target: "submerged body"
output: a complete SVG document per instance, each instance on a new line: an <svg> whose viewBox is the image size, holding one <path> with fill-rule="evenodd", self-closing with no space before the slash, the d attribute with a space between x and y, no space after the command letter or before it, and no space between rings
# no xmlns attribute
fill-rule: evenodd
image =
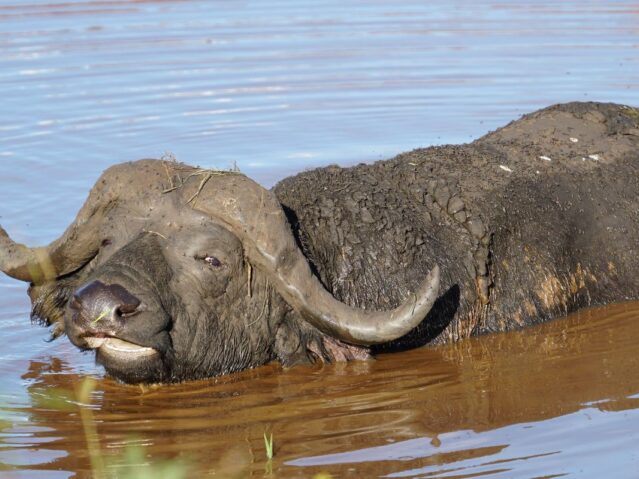
<svg viewBox="0 0 639 479"><path fill-rule="evenodd" d="M289 212L307 257L313 262L323 281L338 298L360 306L384 308L398 303L435 261L443 272L440 295L430 319L408 343L440 342L475 334L516 329L566 314L581 307L639 298L639 110L625 106L595 103L572 103L550 107L530 114L469 144L426 148L399 155L394 159L351 168L325 167L285 179L274 190Z"/></svg>
<svg viewBox="0 0 639 479"><path fill-rule="evenodd" d="M95 352L110 374L128 382L177 381L222 374L278 360L285 364L316 360L344 360L367 357L369 349L403 348L525 326L567 313L581 306L639 298L639 111L619 105L576 103L541 110L467 145L420 149L387 161L350 168L327 167L282 180L270 193L239 174L214 172L171 162L148 160L114 166L100 178L76 220L61 239L42 249L32 249L13 243L0 228L0 267L7 274L32 283L33 316L64 331L75 345Z"/></svg>

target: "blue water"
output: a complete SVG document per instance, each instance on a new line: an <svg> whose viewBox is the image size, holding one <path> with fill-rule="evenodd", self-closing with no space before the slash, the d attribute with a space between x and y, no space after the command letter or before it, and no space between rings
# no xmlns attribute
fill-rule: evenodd
<svg viewBox="0 0 639 479"><path fill-rule="evenodd" d="M165 1L67 0L58 4L40 0L0 0L0 222L15 239L35 246L55 239L71 222L99 173L114 163L146 157L173 156L182 162L226 169L234 165L267 186L292 173L330 163L346 165L383 159L416 147L470 141L530 111L558 102L581 100L611 101L639 106L639 6L636 1L498 1L474 0L439 2L407 1ZM2 276L0 280L0 319L3 329L1 396L12 405L26 403L23 374L33 358L72 357L71 371L101 374L92 361L61 342L46 343L47 330L29 326L26 286Z"/></svg>
<svg viewBox="0 0 639 479"><path fill-rule="evenodd" d="M471 430L461 430L438 436L438 446L433 446L431 438L427 437L396 442L391 444L329 455L304 458L292 461L286 465L297 467L342 465L351 466L369 462L374 458L378 461L413 461L420 458L444 457L449 454L468 452L467 457L449 464L436 463L379 476L386 478L436 477L440 478L487 477L505 479L514 477L527 478L539 477L539 471L553 472L555 476L632 478L636 476L639 457L629 449L629 444L636 443L639 436L635 426L639 420L639 411L603 412L595 408L585 408L577 412L540 422L515 424L478 433ZM474 457L472 451L479 450L491 451L484 456Z"/></svg>

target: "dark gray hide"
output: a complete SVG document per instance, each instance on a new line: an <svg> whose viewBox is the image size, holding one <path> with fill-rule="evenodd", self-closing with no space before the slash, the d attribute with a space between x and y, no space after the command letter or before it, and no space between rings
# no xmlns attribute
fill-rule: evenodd
<svg viewBox="0 0 639 479"><path fill-rule="evenodd" d="M435 260L443 270L440 296L427 322L402 341L382 346L386 349L444 342L482 333L517 329L563 315L582 307L639 298L639 110L627 106L595 103L572 103L552 106L526 116L467 145L424 148L399 155L393 159L350 168L324 167L285 179L276 186L275 193L286 208L303 249L329 291L347 303L364 307L389 308L406 295Z"/></svg>

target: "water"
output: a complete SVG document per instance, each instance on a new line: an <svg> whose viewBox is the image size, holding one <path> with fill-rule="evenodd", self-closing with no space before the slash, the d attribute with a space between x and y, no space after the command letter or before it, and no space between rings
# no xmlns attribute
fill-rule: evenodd
<svg viewBox="0 0 639 479"><path fill-rule="evenodd" d="M598 100L639 105L639 9L634 1L539 1L367 2L69 1L61 3L0 1L0 222L16 240L39 245L56 238L73 218L100 172L113 163L171 153L186 163L225 168L234 164L267 186L290 173L329 163L349 164L380 159L418 146L469 141L527 112L559 101ZM41 401L52 391L71 390L87 375L99 378L92 400L102 450L117 463L127 440L144 444L150 461L185 453L200 473L264 475L263 431L273 431L277 452L272 468L276 477L309 477L324 470L336 477L463 477L474 474L500 477L542 477L564 474L575 477L636 477L639 385L636 362L638 304L617 306L528 332L464 342L456 346L403 353L372 362L282 371L273 365L233 377L147 391L112 383L92 361L63 340L47 343L47 330L29 325L26 285L0 277L0 315L4 339L0 354L0 418L0 474L9 477L84 477L90 467L78 408L60 411Z"/></svg>
<svg viewBox="0 0 639 479"><path fill-rule="evenodd" d="M122 470L126 444L142 444L147 450L143 462L178 457L189 461L193 477L262 477L266 466L263 433L273 433L275 449L272 477L308 478L324 472L339 477L590 477L635 478L639 465L637 448L639 416L639 303L629 303L584 312L525 331L477 338L452 345L381 356L375 361L286 369L272 365L215 380L145 389L100 378L92 399L93 417L109 472ZM82 379L65 346L30 361L3 368L3 376L23 376L13 395L26 392L27 399L15 399L11 411L14 425L2 433L1 460L28 472L7 477L37 477L35 470L59 471L59 477L88 475L90 464L78 409L71 402L62 410L45 397L76 389Z"/></svg>

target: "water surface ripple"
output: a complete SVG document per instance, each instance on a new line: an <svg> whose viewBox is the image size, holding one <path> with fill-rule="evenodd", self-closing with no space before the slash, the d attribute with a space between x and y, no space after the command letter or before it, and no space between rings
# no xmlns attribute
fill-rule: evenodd
<svg viewBox="0 0 639 479"><path fill-rule="evenodd" d="M224 168L234 165L267 186L288 174L330 162L345 165L381 159L416 147L469 141L532 110L554 103L575 100L611 101L639 106L639 8L636 1L401 1L299 2L295 1L83 0L0 0L0 222L16 240L39 245L57 238L73 218L101 170L121 161L171 154L188 163ZM47 330L30 325L26 285L1 276L0 317L4 330L0 357L0 476L24 478L89 477L90 463L74 390L86 375L99 378L91 403L101 448L114 473L120 470L126 443L143 445L149 462L180 456L190 462L199 475L264 476L263 432L274 432L276 456L272 466L274 477L310 477L324 471L335 477L636 477L639 392L637 357L639 306L635 303L588 312L526 332L481 338L451 346L384 356L376 361L281 371L275 364L228 378L147 390L121 385L104 378L101 369L64 339L49 343Z"/></svg>

